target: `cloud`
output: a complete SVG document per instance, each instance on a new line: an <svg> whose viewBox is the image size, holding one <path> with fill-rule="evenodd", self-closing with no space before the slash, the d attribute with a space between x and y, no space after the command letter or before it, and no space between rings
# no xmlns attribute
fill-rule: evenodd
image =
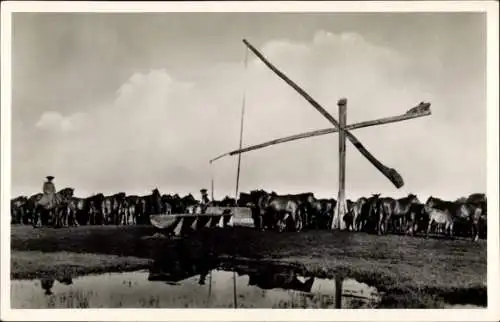
<svg viewBox="0 0 500 322"><path fill-rule="evenodd" d="M308 103L250 53L248 68L244 71L240 63L223 63L202 68L188 81L177 79L167 70L161 69L132 74L116 91L116 97L111 102L97 102L83 113L65 117L56 112L45 112L37 123L37 127L54 131L71 132L71 136L57 136L45 144L56 144L57 158L46 158L36 175L41 177L49 168L58 170L59 184L74 186L82 195L99 191L110 193L120 190L132 193L145 193L157 186L164 192L195 193L202 187L209 187L211 176L215 178L216 196L234 194L236 165L236 158L223 159L210 167L208 159L238 147L241 105L244 93L246 98L244 146L283 136L333 126ZM399 191L348 143L347 166L347 195L351 198L376 192L392 195L403 195L411 191L419 193L464 194L469 189L482 191L485 187L484 157L486 153L484 120L478 116L467 135L460 120L467 120L468 110L467 102L477 89L472 83L456 84L457 91L452 94L438 92L439 82L456 80L428 79L436 63L415 62L396 50L371 43L355 32L336 34L320 30L308 41L299 43L284 39L277 39L266 43L260 49L268 59L302 87L333 115L337 115L337 99L348 97L348 123L400 114L422 101L431 101L434 114L430 117L353 132L382 163L398 169L407 185ZM263 188L286 192L312 191L321 196L336 196L338 176L338 140L335 134L276 146L242 155L241 190ZM450 110L455 117L447 122Z"/></svg>
<svg viewBox="0 0 500 322"><path fill-rule="evenodd" d="M83 113L76 113L69 116L65 117L58 112L54 111L47 111L42 114L38 120L35 125L39 129L52 131L56 132L58 131L67 132L76 131L83 127L87 119L86 115Z"/></svg>

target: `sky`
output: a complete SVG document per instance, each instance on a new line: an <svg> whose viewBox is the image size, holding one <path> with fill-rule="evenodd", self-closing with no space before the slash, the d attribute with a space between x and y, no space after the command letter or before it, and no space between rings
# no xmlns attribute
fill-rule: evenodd
<svg viewBox="0 0 500 322"><path fill-rule="evenodd" d="M136 13L14 13L12 20L12 196L40 193L45 176L54 175L56 188L73 187L77 196L104 193L148 194L156 187L163 193L198 194L201 188L209 188L213 176L216 198L235 194L237 157L227 157L210 165L208 161L215 156L238 148L242 100L246 101L243 136L243 146L303 132L332 126L322 115L259 61L241 42L244 37L281 70L302 87L336 118L338 114L337 99L347 98L347 122L352 123L401 114L422 101L431 103L432 116L357 130L352 132L376 158L402 175L406 185L398 190L347 141L346 196L352 199L377 193L397 198L414 192L423 199L430 195L453 199L476 192L486 193L486 19L482 13ZM314 192L317 197L336 197L338 192L338 138L336 133L275 146L242 154L239 190L265 189L283 193Z"/></svg>

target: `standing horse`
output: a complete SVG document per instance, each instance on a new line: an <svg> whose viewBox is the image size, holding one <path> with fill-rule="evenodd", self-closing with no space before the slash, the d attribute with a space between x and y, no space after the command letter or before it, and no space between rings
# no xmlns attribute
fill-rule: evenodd
<svg viewBox="0 0 500 322"><path fill-rule="evenodd" d="M266 208L266 213L271 218L276 219L276 227L278 232L282 232L286 229L291 225L293 225L295 231L300 232L303 227L303 208L301 208L298 202L289 196L271 196Z"/></svg>
<svg viewBox="0 0 500 322"><path fill-rule="evenodd" d="M355 221L354 220L354 211L353 213L354 207L354 202L348 199L347 198L345 205L345 213L342 219L344 221L346 229L349 231L354 230Z"/></svg>
<svg viewBox="0 0 500 322"><path fill-rule="evenodd" d="M31 218L31 222L33 226L33 227L37 227L39 220L41 226L49 224L48 223L48 219L46 215L47 211L41 211L45 209L37 209L38 201L42 198L43 194L41 193L40 193L30 196L26 204L26 210L27 216Z"/></svg>
<svg viewBox="0 0 500 322"><path fill-rule="evenodd" d="M139 201L139 197L137 196L127 196L125 199L124 203L125 211L126 223L129 224L136 224L137 222L137 205Z"/></svg>
<svg viewBox="0 0 500 322"><path fill-rule="evenodd" d="M453 217L448 209L440 210L441 209L432 208L426 205L425 208L426 213L428 213L429 217L429 221L427 227L426 233L426 237L428 237L432 224L441 225L445 225L445 234L448 234L450 238L453 238L453 232L454 222Z"/></svg>
<svg viewBox="0 0 500 322"><path fill-rule="evenodd" d="M88 216L88 223L91 225L98 225L96 224L104 225L104 217L102 205L104 200L104 195L101 193L99 193L85 199L86 201Z"/></svg>
<svg viewBox="0 0 500 322"><path fill-rule="evenodd" d="M104 220L106 224L118 225L123 214L123 210L122 205L124 198L125 200L125 195L124 191L119 193L105 197L102 202L102 209Z"/></svg>
<svg viewBox="0 0 500 322"><path fill-rule="evenodd" d="M20 196L16 198L11 200L11 223L14 224L21 224L25 223L26 206L28 199L26 196Z"/></svg>
<svg viewBox="0 0 500 322"><path fill-rule="evenodd" d="M162 213L162 204L161 195L158 189L157 188L153 189L153 190L151 195L147 196L146 200L147 202L148 210L149 214L158 214Z"/></svg>
<svg viewBox="0 0 500 322"><path fill-rule="evenodd" d="M426 227L429 222L429 214L425 210L425 206L422 204L417 204L415 203L410 205L410 209L406 215L405 222L406 220L406 226L405 230L407 235L414 235L422 228Z"/></svg>
<svg viewBox="0 0 500 322"><path fill-rule="evenodd" d="M361 197L355 201L352 207L353 221L353 227L352 227L354 231L361 231L363 227L362 228L362 223L361 219L362 219L361 213L364 205L368 202L368 199L364 197Z"/></svg>
<svg viewBox="0 0 500 322"><path fill-rule="evenodd" d="M380 201L379 203L380 194L372 194L372 196L366 199L366 202L363 202L361 206L361 211L358 215L357 221L358 223L358 231L375 232L379 231L379 225Z"/></svg>
<svg viewBox="0 0 500 322"><path fill-rule="evenodd" d="M55 208L53 212L53 216L56 220L53 220L54 227L63 227L68 226L68 219L71 218L73 226L78 226L78 223L72 214L74 214L72 207L72 201L74 190L73 188L65 188L56 193L56 204Z"/></svg>
<svg viewBox="0 0 500 322"><path fill-rule="evenodd" d="M456 205L456 209L455 216L456 217L468 222L470 228L471 236L472 240L475 242L479 239L479 225L482 213L483 213L481 205L475 203L467 202Z"/></svg>
<svg viewBox="0 0 500 322"><path fill-rule="evenodd" d="M402 233L406 226L405 220L408 213L412 204L419 204L420 202L417 196L413 194L408 194L408 196L400 199L384 198L381 199L382 207L384 210L385 221L389 221L390 220L392 224L392 231L395 232Z"/></svg>
<svg viewBox="0 0 500 322"><path fill-rule="evenodd" d="M455 227L458 223L458 228L463 227L465 231L464 232L467 236L467 227L471 233L471 237L473 241L477 241L478 237L479 225L483 208L480 203L468 202L454 202L446 201L430 196L425 204L429 207L440 210L446 210L452 215ZM457 234L461 232L461 230L457 229Z"/></svg>
<svg viewBox="0 0 500 322"><path fill-rule="evenodd" d="M88 202L86 199L82 198L73 197L72 200L72 209L73 215L76 220L79 224L87 225L89 221L89 211Z"/></svg>
<svg viewBox="0 0 500 322"><path fill-rule="evenodd" d="M336 204L336 199L317 199L309 205L311 205L307 215L307 221L305 222L305 226L312 226L316 229L327 229L330 222L333 217L334 211ZM312 213L309 213L310 210Z"/></svg>

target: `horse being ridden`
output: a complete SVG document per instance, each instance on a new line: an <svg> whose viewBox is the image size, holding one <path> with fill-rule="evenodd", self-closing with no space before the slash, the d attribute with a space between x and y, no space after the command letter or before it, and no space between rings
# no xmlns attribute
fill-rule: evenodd
<svg viewBox="0 0 500 322"><path fill-rule="evenodd" d="M52 223L54 223L55 217L56 206L58 202L56 194L56 189L54 183L51 181L55 178L52 176L47 176L47 181L43 183L42 191L42 195L36 195L34 202L34 216L33 225L35 228L38 223L38 219L44 214L48 213L48 220L52 219ZM39 219L43 222L42 218Z"/></svg>
<svg viewBox="0 0 500 322"><path fill-rule="evenodd" d="M43 189L44 193L40 196L40 195L35 196L34 216L33 225L35 228L37 225L39 215L48 212L48 218L51 219L51 224L56 227L59 227L68 224L68 217L71 213L72 209L72 200L74 189L72 188L66 188L56 193L55 190L55 186L52 182L53 176L47 176L48 181L44 183Z"/></svg>
<svg viewBox="0 0 500 322"><path fill-rule="evenodd" d="M38 214L42 213L36 210L43 210L49 213L49 218L55 218L53 213L57 203L56 196L56 189L54 183L51 181L55 178L52 176L47 176L47 181L43 183L42 191L42 195L39 199L35 201L35 219L32 225L36 226L38 219Z"/></svg>

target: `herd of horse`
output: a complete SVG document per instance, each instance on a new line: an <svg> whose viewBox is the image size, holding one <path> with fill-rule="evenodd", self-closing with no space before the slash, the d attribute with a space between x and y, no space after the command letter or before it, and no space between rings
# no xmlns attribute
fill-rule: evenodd
<svg viewBox="0 0 500 322"><path fill-rule="evenodd" d="M417 234L442 233L452 238L456 236L469 237L476 241L480 238L486 238L487 199L485 194L474 194L451 201L444 200L431 196L423 204L414 193L398 199L373 194L369 197L362 197L354 201L347 200L346 213L341 220L349 231L362 231L381 235L391 233L413 235ZM162 194L155 188L150 195L139 196L135 195L127 195L123 192L108 196L99 193L86 198L74 197L74 188L64 188L56 193L56 203L50 210L38 202L42 196L41 192L30 197L20 196L11 200L11 223L16 224L57 227L87 225L113 225L150 224L149 214L173 214L196 213L201 211L200 202L190 194L185 196ZM281 195L263 190L254 190L247 193L240 193L238 200L226 197L222 200L212 200L209 206L230 207L250 207L255 227L262 230L275 230L282 232L286 230L299 231L306 229L327 229L331 227L337 203L335 199L318 199L311 193Z"/></svg>
<svg viewBox="0 0 500 322"><path fill-rule="evenodd" d="M373 194L370 198L362 197L354 201L347 200L345 215L340 219L349 231L361 231L383 235L390 233L415 235L420 233L428 237L430 232L437 233L443 233L452 238L455 236L470 237L476 242L480 237L486 238L487 212L487 200L485 194L474 194L451 201L444 200L431 196L423 204L414 193L398 199ZM239 200L242 205L251 207L256 226L262 229L275 229L279 231L290 229L299 231L305 228L327 229L332 226L337 204L336 199L316 199L313 193L306 193L295 195L280 195L260 190L256 190L249 193L241 193Z"/></svg>

